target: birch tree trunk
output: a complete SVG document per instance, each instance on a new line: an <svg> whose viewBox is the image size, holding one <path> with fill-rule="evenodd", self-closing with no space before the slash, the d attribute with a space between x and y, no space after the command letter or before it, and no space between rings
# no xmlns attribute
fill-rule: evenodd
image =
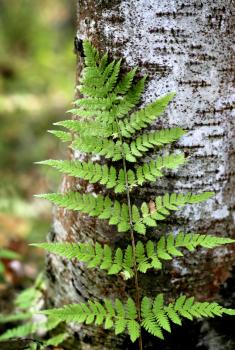
<svg viewBox="0 0 235 350"><path fill-rule="evenodd" d="M149 81L142 102L147 103L168 92L175 91L177 96L163 117L156 121L154 128L179 126L187 130L187 135L175 146L190 156L187 165L173 173L169 173L163 180L145 187L139 192L134 194L135 199L148 200L165 191L188 192L216 191L215 197L204 204L187 207L169 220L151 235L153 239L166 232L180 230L226 236L234 236L234 169L235 165L234 148L234 116L232 112L233 93L232 40L234 23L232 17L235 4L228 0L135 0L77 0L78 10L77 32L79 37L89 39L101 51L109 51L114 58L124 57L126 68L138 65L142 74L148 73ZM181 292L195 296L200 300L219 299L219 287L229 278L231 268L235 258L231 247L227 246L210 252L202 250L167 264L163 272L153 271L141 276L140 284L144 295L153 296L162 291L170 298L176 298ZM134 285L130 282L125 283L121 277L109 276L97 269L87 269L85 265L77 262L70 262L50 254L47 260L47 267L49 299L54 306L83 301L89 298L124 298L128 295L133 295ZM128 235L118 234L106 223L84 215L62 209L55 209L53 228L49 238L52 241L82 242L96 240L101 243L108 243L114 248L121 243L124 247L129 239ZM165 343L144 335L145 349L182 349L186 348L209 349L234 349L234 343L224 347L226 339L217 338L215 344L209 335L217 334L210 324L204 322L205 338L200 333L202 323L185 325L182 331L173 328L173 336ZM105 331L98 326L71 326L75 338L72 349L108 349L134 349L125 336L117 337L110 331ZM65 176L62 185L62 191L78 189L91 192L101 189ZM77 74L78 81L83 62L82 58L78 57ZM70 156L77 159L78 153Z"/></svg>

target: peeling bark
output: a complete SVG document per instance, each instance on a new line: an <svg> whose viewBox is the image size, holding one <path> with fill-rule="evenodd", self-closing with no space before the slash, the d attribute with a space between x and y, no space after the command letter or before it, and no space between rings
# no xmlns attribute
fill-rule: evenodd
<svg viewBox="0 0 235 350"><path fill-rule="evenodd" d="M231 110L235 99L233 87L232 39L234 26L233 13L235 9L234 2L227 0L214 1L164 0L115 0L78 0L78 17L77 30L79 38L89 38L100 51L109 51L112 57L124 57L126 68L139 65L141 74L148 73L149 81L142 101L143 105L170 91L176 91L177 96L163 117L157 120L153 128L180 126L188 132L175 147L189 155L188 164L175 172L169 172L164 179L146 186L132 196L137 202L153 198L158 194L168 191L187 192L215 191L215 197L204 204L188 206L173 216L156 230L148 234L148 238L154 239L165 232L183 230L189 232L197 232L234 237L235 203L233 192L234 188L235 155L234 144L234 115ZM160 291L164 291L169 299L176 297L182 292L202 300L218 299L219 286L228 279L232 265L235 260L234 251L228 246L212 251L201 250L167 264L163 272L151 272L141 276L141 286L143 294L153 296ZM128 295L133 295L134 286L132 281L126 283L119 277L108 276L98 269L88 270L84 264L77 262L70 262L50 254L47 259L47 272L49 284L49 298L51 303L56 306L94 298L115 297L124 298ZM128 235L118 234L114 228L93 218L62 209L55 209L53 229L48 240L75 242L97 241L110 244L113 248L126 245L129 241ZM134 348L124 336L115 337L113 333L97 327L72 325L71 329L75 336L76 349L129 349ZM85 192L93 192L104 191L98 186L92 186L83 181L76 181L69 177L65 177L62 184L62 191L69 189L78 189ZM156 339L146 338L146 349L161 347ZM82 59L78 57L77 80L83 64ZM80 154L73 154L72 158L80 158ZM212 349L208 344L203 349Z"/></svg>

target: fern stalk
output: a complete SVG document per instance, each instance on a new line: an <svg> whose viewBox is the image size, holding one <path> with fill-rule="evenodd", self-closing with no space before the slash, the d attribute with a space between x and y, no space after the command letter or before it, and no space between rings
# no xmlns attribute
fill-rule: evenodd
<svg viewBox="0 0 235 350"><path fill-rule="evenodd" d="M116 117L116 121L118 128L118 135L122 145L122 155L123 167L125 179L125 185L127 200L129 218L130 230L131 242L132 246L133 258L133 263L134 277L136 293L136 304L138 319L139 324L141 324L141 306L140 295L139 284L138 273L136 257L136 248L134 232L134 227L132 219L132 209L130 195L130 191L127 172L126 161L125 154L124 153L122 136L121 132L117 118ZM139 339L138 337L139 346L139 350L143 350L143 345L142 338L141 329L140 327Z"/></svg>

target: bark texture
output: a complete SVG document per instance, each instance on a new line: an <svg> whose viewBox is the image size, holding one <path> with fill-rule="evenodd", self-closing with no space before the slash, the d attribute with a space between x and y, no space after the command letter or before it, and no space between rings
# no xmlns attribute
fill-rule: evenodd
<svg viewBox="0 0 235 350"><path fill-rule="evenodd" d="M157 120L153 128L180 126L189 131L176 146L190 156L187 165L175 172L171 172L162 180L154 184L148 185L132 195L136 202L154 198L158 194L166 191L187 192L215 191L215 197L204 204L186 207L165 223L159 229L149 233L148 237L153 239L166 232L183 230L189 232L197 232L234 237L235 204L234 195L234 173L235 163L234 140L234 115L232 111L232 104L235 99L233 87L232 42L234 23L234 2L227 0L216 1L212 0L138 0L78 0L78 16L77 29L79 38L89 38L98 49L108 51L114 57L124 57L126 67L140 66L141 74L148 74L149 82L142 101L143 105L170 91L174 91L178 94L164 116ZM218 299L219 286L229 278L232 265L235 261L234 250L227 246L210 252L202 250L167 264L164 272L153 272L142 275L140 282L143 294L153 296L160 291L164 291L169 298L175 298L182 292L202 300ZM85 265L77 262L69 262L53 255L49 255L47 261L49 299L53 305L58 306L91 298L118 297L123 298L134 293L132 281L126 283L120 278L107 276L103 271L87 269ZM115 228L90 217L61 209L55 209L53 228L49 238L52 241L85 241L96 240L102 243L107 243L114 247L129 244L129 236L116 233ZM72 348L85 350L127 349L136 348L126 340L125 336L115 337L113 333L97 327L75 325L71 327L76 338ZM188 347L193 348L192 343L197 349L220 350L219 340L214 344L211 337L211 324L203 322L203 329L206 335L203 339L189 339ZM65 177L62 184L62 191L78 189L86 192L103 191L100 187ZM163 348L163 344L155 339L145 336L145 349ZM78 58L77 80L83 64L82 58ZM175 344L172 348L169 341L163 349L183 349ZM184 329L190 334L191 326L186 324ZM197 324L193 329L200 330L202 324ZM78 154L71 154L75 159L82 156ZM226 349L234 349L232 342Z"/></svg>

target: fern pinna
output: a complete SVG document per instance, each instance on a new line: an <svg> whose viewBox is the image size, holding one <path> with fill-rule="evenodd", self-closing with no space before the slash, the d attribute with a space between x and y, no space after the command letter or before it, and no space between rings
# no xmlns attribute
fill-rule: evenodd
<svg viewBox="0 0 235 350"><path fill-rule="evenodd" d="M148 162L142 157L154 147L160 148L177 140L186 132L180 128L173 128L148 132L144 130L159 116L163 113L174 96L174 92L167 94L139 110L133 110L138 103L144 90L146 77L136 79L136 68L124 75L120 74L121 60L109 62L107 53L101 56L88 41L84 41L85 64L79 88L84 97L75 101L75 108L70 112L79 119L63 121L55 124L65 127L69 131L50 131L64 142L70 142L73 150L96 155L109 159L108 165L100 161L58 160L48 160L39 163L54 167L63 173L86 180L91 183L98 183L108 189L108 193L114 192L116 196L98 194L73 192L44 194L40 196L63 208L78 211L103 220L108 220L109 225L116 225L119 232L130 232L131 244L124 249L118 248L114 252L109 246L98 243L43 243L34 245L69 259L77 259L87 264L89 268L97 267L106 270L108 274L121 274L125 279L134 278L136 290L135 302L131 297L124 303L118 299L112 301L108 299L101 303L96 300L91 300L86 303L67 305L62 308L47 310L44 313L62 320L89 324L104 325L105 329L114 328L116 334L127 331L133 343L139 338L139 349L143 348L141 337L141 327L153 335L163 339L163 330L170 332L170 322L180 325L182 317L188 319L219 316L223 314L235 314L233 310L223 308L216 303L196 302L193 297L188 298L182 295L174 302L165 305L162 293L153 300L139 294L138 273L144 273L150 269L162 269L162 262L184 255L182 248L192 251L197 247L212 248L228 243L234 243L232 239L193 233L170 234L161 237L156 244L150 240L144 243L135 241L138 234L145 235L149 227L154 228L172 212L187 204L194 204L211 198L214 193L208 192L197 194L187 193L183 194L169 193L159 196L149 203L145 202L139 207L131 202L131 191L135 188L163 176L164 169L174 169L185 163L184 155L177 153L164 154ZM126 202L119 201L118 196L122 193L126 194Z"/></svg>

